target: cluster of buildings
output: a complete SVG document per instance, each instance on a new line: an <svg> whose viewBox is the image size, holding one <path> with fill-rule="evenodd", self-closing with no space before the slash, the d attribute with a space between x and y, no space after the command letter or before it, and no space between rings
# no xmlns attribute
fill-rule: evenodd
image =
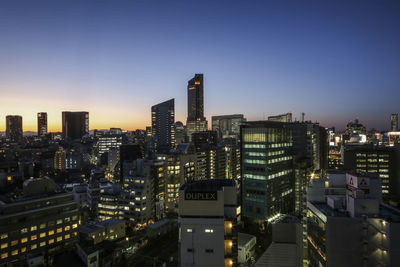
<svg viewBox="0 0 400 267"><path fill-rule="evenodd" d="M97 266L134 265L128 254L150 240L177 230L177 259L164 260L167 266L238 266L249 264L256 266L305 266L394 266L398 264L395 257L399 244L396 238L400 212L396 209L400 203L398 127L397 114L391 114L391 132L366 131L365 126L357 120L348 124L345 132L340 133L307 120L292 120L292 113L277 115L261 121L247 121L242 114L213 116L210 129L204 114L204 74L196 74L187 84L187 124L175 120L175 100L171 99L151 107L151 125L144 130L127 131L117 128L89 131L89 112L62 112L62 133L48 133L46 112L37 113L38 131L36 136L23 136L22 116L6 116L6 136L1 140L0 151L0 265L58 265L66 251L74 253L66 258L77 259L76 265ZM250 234L247 225L252 225L259 234ZM266 238L270 241L261 253L259 249Z"/></svg>

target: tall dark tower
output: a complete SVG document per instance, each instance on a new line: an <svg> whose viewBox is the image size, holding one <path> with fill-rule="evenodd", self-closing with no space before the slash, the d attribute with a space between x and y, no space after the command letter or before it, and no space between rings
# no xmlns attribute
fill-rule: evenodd
<svg viewBox="0 0 400 267"><path fill-rule="evenodd" d="M79 139L83 137L84 135L89 134L89 113L87 112L73 112L66 111L62 112L62 127L63 135L64 139Z"/></svg>
<svg viewBox="0 0 400 267"><path fill-rule="evenodd" d="M398 115L396 112L395 114L391 114L390 118L391 122L391 131L398 131Z"/></svg>
<svg viewBox="0 0 400 267"><path fill-rule="evenodd" d="M23 139L23 137L22 116L14 115L10 115L6 116L6 138L14 142L21 142Z"/></svg>
<svg viewBox="0 0 400 267"><path fill-rule="evenodd" d="M194 78L188 81L188 114L187 121L192 121L205 120L204 115L204 93L203 74L195 74Z"/></svg>
<svg viewBox="0 0 400 267"><path fill-rule="evenodd" d="M174 133L174 99L169 100L151 107L152 115L152 134L155 140L156 148L159 153L168 153L171 148L174 147L175 142Z"/></svg>
<svg viewBox="0 0 400 267"><path fill-rule="evenodd" d="M188 106L187 129L187 135L191 141L192 134L196 132L205 131L208 129L206 120L204 116L204 93L203 74L195 74L194 78L188 81L188 85L187 89L188 95Z"/></svg>
<svg viewBox="0 0 400 267"><path fill-rule="evenodd" d="M46 135L48 130L47 123L47 113L45 112L39 112L41 113L37 113L37 126L38 136L41 137L45 136Z"/></svg>

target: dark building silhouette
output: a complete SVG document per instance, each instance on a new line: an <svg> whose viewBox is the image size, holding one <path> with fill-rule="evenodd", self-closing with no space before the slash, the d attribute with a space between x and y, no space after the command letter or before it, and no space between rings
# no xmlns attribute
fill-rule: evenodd
<svg viewBox="0 0 400 267"><path fill-rule="evenodd" d="M134 168L134 163L136 160L144 157L144 150L142 146L138 144L128 144L124 145L120 145L120 180L123 181L123 177L128 175L129 174L129 170Z"/></svg>
<svg viewBox="0 0 400 267"><path fill-rule="evenodd" d="M391 122L391 131L398 131L398 115L396 112L395 114L391 114L390 118Z"/></svg>
<svg viewBox="0 0 400 267"><path fill-rule="evenodd" d="M188 85L187 89L188 95L188 107L187 128L186 128L189 139L191 140L192 134L196 132L206 131L208 129L207 122L204 116L204 93L203 74L195 74L195 77L188 81Z"/></svg>
<svg viewBox="0 0 400 267"><path fill-rule="evenodd" d="M204 91L203 78L203 74L195 74L195 77L188 81L188 115L187 119L188 121L192 121L205 120L204 115Z"/></svg>
<svg viewBox="0 0 400 267"><path fill-rule="evenodd" d="M47 121L47 113L45 112L39 112L41 113L37 113L37 126L38 136L41 137L45 136L46 135L48 130Z"/></svg>
<svg viewBox="0 0 400 267"><path fill-rule="evenodd" d="M6 136L10 141L17 142L21 142L23 138L22 116L16 115L9 115L7 116L6 117Z"/></svg>
<svg viewBox="0 0 400 267"><path fill-rule="evenodd" d="M63 112L62 113L62 130L64 139L79 139L83 137L84 135L89 134L89 113L87 112L71 112L65 111Z"/></svg>
<svg viewBox="0 0 400 267"><path fill-rule="evenodd" d="M174 98L164 102L151 107L152 117L152 135L155 140L155 147L158 153L168 153L170 149L174 147L175 143L174 132L174 118L175 120L174 111Z"/></svg>

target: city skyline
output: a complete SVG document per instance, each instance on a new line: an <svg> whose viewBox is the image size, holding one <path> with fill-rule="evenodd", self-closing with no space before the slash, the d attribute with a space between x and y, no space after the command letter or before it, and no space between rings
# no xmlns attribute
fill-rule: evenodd
<svg viewBox="0 0 400 267"><path fill-rule="evenodd" d="M160 3L156 8L150 3L121 2L112 6L106 2L26 2L24 6L4 0L0 5L0 28L2 32L0 47L0 89L3 101L0 110L0 131L5 131L5 115L22 115L24 131L36 131L36 113L48 112L48 131L61 131L61 111L84 111L90 112L90 129L122 128L127 130L142 129L151 124L151 106L171 98L176 100L176 120L186 122L186 82L196 73L204 73L204 112L208 121L212 116L230 114L244 114L248 120L259 120L271 115L293 112L293 118L301 119L301 113L305 112L307 120L318 121L322 126L343 129L348 121L357 117L368 127L387 131L390 127L390 113L399 113L397 100L400 96L399 84L400 38L396 31L400 26L399 18L400 4L390 1L382 3L369 2L363 4L338 2L332 3L269 3L256 2L246 5L240 2L202 4Z"/></svg>

